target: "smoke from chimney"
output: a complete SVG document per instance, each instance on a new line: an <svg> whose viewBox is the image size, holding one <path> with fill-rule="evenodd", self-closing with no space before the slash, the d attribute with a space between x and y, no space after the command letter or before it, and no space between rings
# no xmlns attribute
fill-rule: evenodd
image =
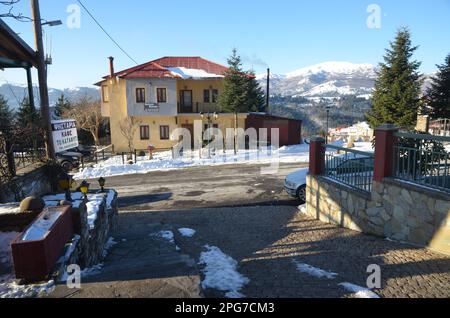
<svg viewBox="0 0 450 318"><path fill-rule="evenodd" d="M110 56L109 59L110 63L109 67L110 65L110 77L113 78L115 73L114 70L114 57Z"/></svg>

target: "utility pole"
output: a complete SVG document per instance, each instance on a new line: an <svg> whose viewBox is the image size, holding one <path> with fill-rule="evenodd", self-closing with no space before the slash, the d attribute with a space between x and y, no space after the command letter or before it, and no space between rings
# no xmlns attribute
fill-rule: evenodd
<svg viewBox="0 0 450 318"><path fill-rule="evenodd" d="M32 18L33 16L35 39L35 43L37 62L37 66L39 87L41 106L41 114L44 125L45 136L44 137L46 149L46 154L48 159L55 159L55 154L52 135L52 130L50 118L49 103L47 80L47 67L45 61L45 56L42 37L42 28L39 4L39 0L31 0Z"/></svg>

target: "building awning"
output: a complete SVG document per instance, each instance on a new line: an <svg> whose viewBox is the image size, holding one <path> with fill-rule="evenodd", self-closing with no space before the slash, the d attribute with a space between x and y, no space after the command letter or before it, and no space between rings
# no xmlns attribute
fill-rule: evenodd
<svg viewBox="0 0 450 318"><path fill-rule="evenodd" d="M0 18L0 68L28 68L37 66L37 60L35 51L23 40L2 20Z"/></svg>

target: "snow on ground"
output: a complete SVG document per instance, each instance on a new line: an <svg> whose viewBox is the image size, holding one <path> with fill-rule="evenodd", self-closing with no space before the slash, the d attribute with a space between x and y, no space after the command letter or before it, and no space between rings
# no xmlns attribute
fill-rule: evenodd
<svg viewBox="0 0 450 318"><path fill-rule="evenodd" d="M194 236L196 232L195 230L188 228L181 228L177 230L179 231L179 232L182 236L186 237L190 237L189 238Z"/></svg>
<svg viewBox="0 0 450 318"><path fill-rule="evenodd" d="M53 292L55 288L55 284L53 280L40 284L26 285L19 285L15 282L11 282L4 284L0 284L0 298L30 298L43 297Z"/></svg>
<svg viewBox="0 0 450 318"><path fill-rule="evenodd" d="M355 298L380 298L377 294L371 291L370 289L366 288L350 283L344 282L346 283L340 283L339 285L348 291L354 293Z"/></svg>
<svg viewBox="0 0 450 318"><path fill-rule="evenodd" d="M202 252L200 256L199 265L205 265L203 271L204 275L204 279L201 284L204 289L208 288L215 289L226 292L225 296L229 298L241 298L245 296L240 293L240 291L245 285L249 283L249 279L240 274L237 270L237 261L225 254L216 246L205 246L206 251Z"/></svg>
<svg viewBox="0 0 450 318"><path fill-rule="evenodd" d="M293 262L294 262L299 272L308 274L309 275L319 278L334 279L338 274L333 272L327 271L324 270L307 264L298 262L294 260Z"/></svg>
<svg viewBox="0 0 450 318"><path fill-rule="evenodd" d="M122 156L116 156L111 158L92 167L88 167L74 175L74 179L80 180L85 179L133 174L144 174L153 171L161 171L179 169L197 166L209 166L231 164L253 164L258 163L265 164L269 164L273 162L288 163L306 163L309 159L309 147L306 143L300 145L286 146L272 150L270 147L261 151L255 150L241 150L235 156L234 151L218 152L209 159L204 153L203 158L199 158L198 152L192 152L186 153L184 157L173 159L171 151L156 153L153 160L150 160L146 157L139 157L137 164L122 164Z"/></svg>
<svg viewBox="0 0 450 318"><path fill-rule="evenodd" d="M18 213L20 212L19 203L9 203L5 204L0 204L0 214Z"/></svg>
<svg viewBox="0 0 450 318"><path fill-rule="evenodd" d="M17 238L20 233L14 232L0 232L0 263L5 264L8 266L11 264L11 249L10 245L12 241L16 238Z"/></svg>
<svg viewBox="0 0 450 318"><path fill-rule="evenodd" d="M171 243L175 243L174 237L174 233L171 231L159 231L161 232L151 234L151 236L153 236L161 238L166 240L170 242Z"/></svg>
<svg viewBox="0 0 450 318"><path fill-rule="evenodd" d="M306 208L306 204L302 204L304 205L300 205L298 208L298 210L301 212L299 213L306 214L307 210Z"/></svg>

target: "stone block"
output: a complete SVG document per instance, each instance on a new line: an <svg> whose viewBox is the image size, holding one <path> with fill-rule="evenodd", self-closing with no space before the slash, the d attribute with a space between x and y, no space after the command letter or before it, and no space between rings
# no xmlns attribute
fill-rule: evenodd
<svg viewBox="0 0 450 318"><path fill-rule="evenodd" d="M408 190L404 189L402 189L401 192L401 196L408 204L413 205L414 203L413 199L410 194Z"/></svg>

